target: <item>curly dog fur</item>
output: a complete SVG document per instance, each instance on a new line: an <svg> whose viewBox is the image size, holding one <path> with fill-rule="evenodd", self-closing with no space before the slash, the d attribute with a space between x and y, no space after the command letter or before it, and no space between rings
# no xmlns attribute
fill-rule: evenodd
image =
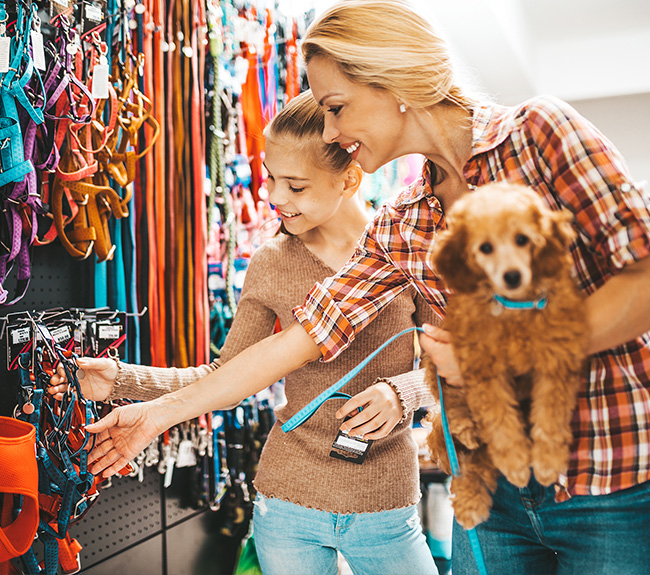
<svg viewBox="0 0 650 575"><path fill-rule="evenodd" d="M443 397L450 428L458 454L460 473L452 480L453 505L457 521L467 529L488 519L499 472L519 488L529 484L531 468L541 485L552 485L568 467L572 433L570 425L581 377L586 344L586 323L583 299L571 275L572 263L568 248L574 237L569 212L551 210L534 190L518 185L498 183L485 186L459 199L448 212L447 230L439 234L431 253L433 268L451 291L443 327L450 332L453 347L464 382L462 388L443 384ZM428 440L433 459L447 474L451 472L438 408L429 414L432 427ZM521 302L547 298L544 309L509 309L496 302L494 295ZM439 395L434 365L426 361L429 384L435 396Z"/></svg>

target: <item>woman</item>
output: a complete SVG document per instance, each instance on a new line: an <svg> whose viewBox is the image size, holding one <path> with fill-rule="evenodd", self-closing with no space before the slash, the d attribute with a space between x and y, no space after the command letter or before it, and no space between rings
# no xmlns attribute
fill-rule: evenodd
<svg viewBox="0 0 650 575"><path fill-rule="evenodd" d="M393 344L389 352L375 359L343 389L355 397L346 402L328 401L305 424L285 435L276 422L264 446L254 482L257 490L254 517L255 545L264 575L295 573L319 575L337 574L337 549L356 574L438 573L421 528L416 506L420 496L417 448L411 434L412 411L435 400L429 395L422 371L413 371L414 337L404 337ZM101 359L79 359L83 371L82 388L88 398L99 400L110 398L152 399L196 381L273 332L277 317L283 326L292 322L292 309L301 303L313 284L335 273L349 258L370 219L358 191L362 176L360 167L341 147L324 144L322 137L324 115L308 91L293 99L267 126L265 156L270 198L282 220L283 235L276 236L255 252L248 268L239 306L219 359L209 366L181 369L138 366ZM280 421L284 421L359 363L393 333L435 318L430 307L412 287L399 296L389 310L333 363L310 363L285 378L286 403L275 410ZM369 439L376 439L361 465L331 457L332 445L340 428L348 430L353 420L343 423L340 419L360 407L371 417Z"/></svg>
<svg viewBox="0 0 650 575"><path fill-rule="evenodd" d="M483 183L504 180L531 186L554 208L572 210L578 236L572 247L576 278L587 299L590 355L573 421L574 441L568 473L556 487L544 488L534 481L521 491L502 480L495 494L492 515L477 528L489 572L534 573L640 573L646 569L647 534L650 528L650 345L650 217L647 199L634 183L617 149L593 126L563 101L539 97L509 109L473 99L456 83L444 43L418 14L398 0L347 0L335 5L310 26L302 45L312 92L325 113L324 140L344 147L365 171L372 171L397 156L415 152L426 156L422 178L377 214L350 261L337 275L314 287L303 306L293 311L298 322L240 355L185 392L152 405L115 412L94 429L101 432L98 452L108 458L95 469L114 473L159 431L200 412L199 405L221 406L239 398L238 393L228 388L226 376L235 378L243 393L251 393L313 359L332 360L401 292L413 284L440 315L444 315L445 294L434 272L427 267L427 253L437 229L444 227L444 212L458 198ZM448 335L429 325L421 343L449 383L462 384ZM464 531L454 527L453 575L475 571ZM365 419L362 411L354 425Z"/></svg>

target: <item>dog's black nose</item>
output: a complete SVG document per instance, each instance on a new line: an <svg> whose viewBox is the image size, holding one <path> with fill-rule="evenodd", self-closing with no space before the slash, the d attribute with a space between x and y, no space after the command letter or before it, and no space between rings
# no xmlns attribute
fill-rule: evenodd
<svg viewBox="0 0 650 575"><path fill-rule="evenodd" d="M518 287L521 282L521 273L516 270L511 270L504 273L504 279L508 287L512 289Z"/></svg>

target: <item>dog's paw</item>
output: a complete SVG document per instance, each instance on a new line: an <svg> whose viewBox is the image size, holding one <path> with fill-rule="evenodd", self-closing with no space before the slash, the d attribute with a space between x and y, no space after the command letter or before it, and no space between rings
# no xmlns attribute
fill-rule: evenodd
<svg viewBox="0 0 650 575"><path fill-rule="evenodd" d="M568 446L551 446L545 443L535 442L532 448L532 465L535 477L540 484L544 486L549 486L557 482L560 474L565 472L568 466L569 456L569 451Z"/></svg>
<svg viewBox="0 0 650 575"><path fill-rule="evenodd" d="M476 494L473 496L463 496L454 498L452 504L456 521L465 529L470 529L487 520L490 514L492 503L492 498L487 494Z"/></svg>
<svg viewBox="0 0 650 575"><path fill-rule="evenodd" d="M508 481L513 485L519 488L523 488L527 486L530 480L531 472L530 467L520 468L504 470L502 471Z"/></svg>
<svg viewBox="0 0 650 575"><path fill-rule="evenodd" d="M496 451L492 451L490 454L495 465L511 484L521 488L527 486L530 480L531 470L530 445L526 443L518 445L512 445L512 447L508 452Z"/></svg>

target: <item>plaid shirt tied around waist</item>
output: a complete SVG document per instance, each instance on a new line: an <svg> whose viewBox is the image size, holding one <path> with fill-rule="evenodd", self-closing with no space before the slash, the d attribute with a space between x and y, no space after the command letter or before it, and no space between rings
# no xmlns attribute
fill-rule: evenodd
<svg viewBox="0 0 650 575"><path fill-rule="evenodd" d="M553 209L569 209L573 214L577 237L571 248L576 282L587 295L595 291L624 267L650 255L650 197L634 183L619 152L605 136L567 104L549 96L533 98L516 107L488 105L473 109L473 153L463 172L470 188L496 181L507 181L533 187ZM295 308L294 315L320 346L324 362L333 359L381 310L411 283L439 313L443 317L446 299L443 285L429 267L427 255L438 230L445 229L444 213L431 185L429 164L425 161L421 177L379 210L347 265L336 275L313 287L302 307ZM635 340L590 357L572 423L574 438L569 469L556 488L558 501L573 495L600 495L631 487L650 479L650 331Z"/></svg>

